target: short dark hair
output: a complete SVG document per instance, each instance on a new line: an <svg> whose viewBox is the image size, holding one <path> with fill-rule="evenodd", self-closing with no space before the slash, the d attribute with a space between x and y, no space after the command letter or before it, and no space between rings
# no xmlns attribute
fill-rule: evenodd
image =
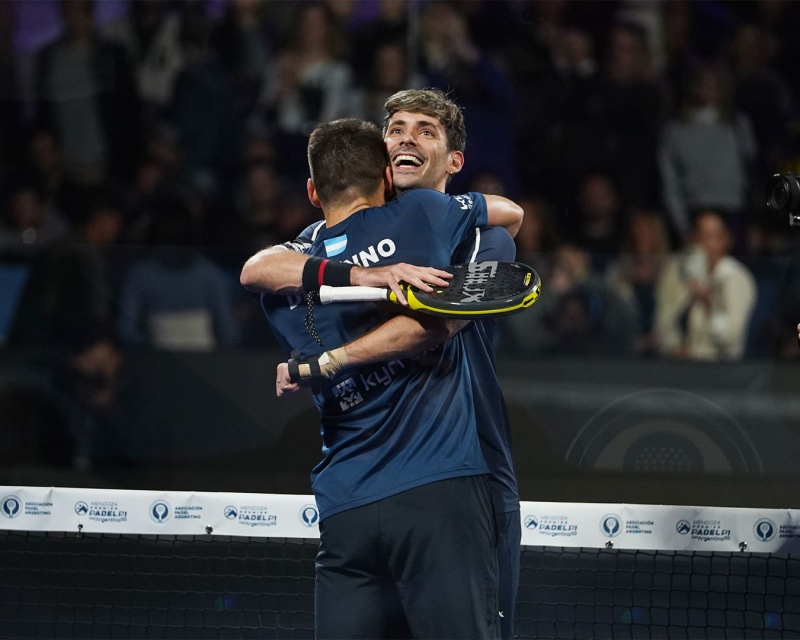
<svg viewBox="0 0 800 640"><path fill-rule="evenodd" d="M424 89L411 89L398 91L387 99L384 105L385 113L383 132L385 136L390 120L394 114L401 111L412 113L421 113L428 116L438 118L446 131L448 151L454 151L464 152L466 141L466 129L461 108L440 89L436 88L426 88Z"/></svg>
<svg viewBox="0 0 800 640"><path fill-rule="evenodd" d="M307 150L309 168L318 196L324 205L335 205L357 196L371 195L380 185L389 162L387 150L381 132L375 124L355 118L347 118L318 124L310 135Z"/></svg>

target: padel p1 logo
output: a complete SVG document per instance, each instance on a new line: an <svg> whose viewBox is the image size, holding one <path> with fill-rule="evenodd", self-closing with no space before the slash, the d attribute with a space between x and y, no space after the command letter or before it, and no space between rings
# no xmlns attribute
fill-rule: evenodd
<svg viewBox="0 0 800 640"><path fill-rule="evenodd" d="M537 528L538 524L538 519L532 515L528 515L524 521L524 525L526 529L533 530Z"/></svg>
<svg viewBox="0 0 800 640"><path fill-rule="evenodd" d="M21 508L22 504L18 497L14 496L6 496L0 504L0 511L5 518L13 519L19 516L22 510Z"/></svg>
<svg viewBox="0 0 800 640"><path fill-rule="evenodd" d="M319 513L317 507L314 505L309 504L302 506L299 515L299 521L305 526L310 528L316 526L319 521Z"/></svg>

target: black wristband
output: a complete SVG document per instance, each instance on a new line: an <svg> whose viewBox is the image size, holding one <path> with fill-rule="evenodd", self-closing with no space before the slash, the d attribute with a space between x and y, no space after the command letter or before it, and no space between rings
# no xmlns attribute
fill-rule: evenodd
<svg viewBox="0 0 800 640"><path fill-rule="evenodd" d="M350 286L350 272L353 266L346 263L333 261L314 257L309 257L304 267L302 277L302 284L304 291L309 292L309 291L318 290L321 285L338 286Z"/></svg>
<svg viewBox="0 0 800 640"><path fill-rule="evenodd" d="M304 266L302 277L302 286L304 291L307 292L318 290L320 285L319 280L319 274L320 266L325 262L323 259L315 257L309 257Z"/></svg>
<svg viewBox="0 0 800 640"><path fill-rule="evenodd" d="M338 287L351 285L350 275L353 265L347 263L334 261L328 261L322 268L322 276L320 284Z"/></svg>

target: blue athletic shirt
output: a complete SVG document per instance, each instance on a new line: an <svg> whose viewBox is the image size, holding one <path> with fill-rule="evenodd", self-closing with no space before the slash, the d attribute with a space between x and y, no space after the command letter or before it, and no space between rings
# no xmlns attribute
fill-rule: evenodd
<svg viewBox="0 0 800 640"><path fill-rule="evenodd" d="M312 394L321 417L322 461L311 471L312 488L322 518L385 498L409 489L448 478L489 473L478 438L470 371L462 336L458 335L417 358L349 368L325 382ZM322 222L311 226L291 245L307 254L368 266L403 262L436 266L448 265L456 248L476 228L487 224L486 200L475 192L454 197L433 190L421 189L404 193L385 206L361 210L329 229ZM370 303L313 304L313 325L325 346L319 346L304 325L307 308L305 295L281 296L262 294L261 303L271 326L287 355L296 350L304 357L317 355L358 338L386 321L385 305Z"/></svg>
<svg viewBox="0 0 800 640"><path fill-rule="evenodd" d="M479 437L484 457L490 470L490 481L495 509L498 513L519 510L519 496L512 451L510 423L501 389L497 379L494 346L497 338L498 318L472 321L460 331L468 356ZM516 248L512 237L505 229L496 227L476 229L468 240L464 241L453 256L453 264L490 260L513 261L516 256Z"/></svg>

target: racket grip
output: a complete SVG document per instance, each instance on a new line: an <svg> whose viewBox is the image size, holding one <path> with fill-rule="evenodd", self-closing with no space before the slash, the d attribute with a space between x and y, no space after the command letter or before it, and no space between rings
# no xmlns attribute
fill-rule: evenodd
<svg viewBox="0 0 800 640"><path fill-rule="evenodd" d="M334 302L378 301L386 301L391 290L377 287L355 286L334 287L326 285L321 285L319 291L320 303L327 304Z"/></svg>

